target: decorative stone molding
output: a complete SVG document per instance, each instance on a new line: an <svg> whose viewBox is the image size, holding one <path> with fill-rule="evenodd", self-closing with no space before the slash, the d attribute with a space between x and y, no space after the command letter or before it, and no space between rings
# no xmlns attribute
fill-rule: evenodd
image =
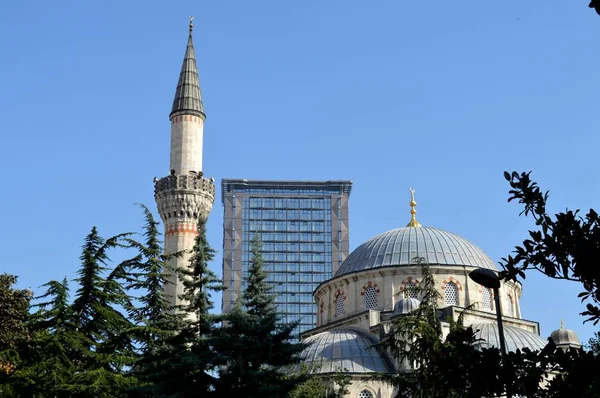
<svg viewBox="0 0 600 398"><path fill-rule="evenodd" d="M167 226L165 235L168 236L174 235L183 234L197 235L198 233L197 223L181 223L177 224L172 224Z"/></svg>
<svg viewBox="0 0 600 398"><path fill-rule="evenodd" d="M444 290L445 290L446 284L450 282L454 283L457 287L459 292L463 290L461 283L456 279L451 276L446 279L444 279L441 285L441 289Z"/></svg>
<svg viewBox="0 0 600 398"><path fill-rule="evenodd" d="M406 288L406 286L407 284L412 282L415 286L418 286L420 282L419 281L419 280L413 278L413 277L410 276L408 277L402 281L398 289L399 293L403 292Z"/></svg>
<svg viewBox="0 0 600 398"><path fill-rule="evenodd" d="M483 289L489 290L490 294L493 300L495 298L494 289L486 288L482 287L484 286L479 285L478 290L479 296L482 296L483 294Z"/></svg>
<svg viewBox="0 0 600 398"><path fill-rule="evenodd" d="M334 301L337 300L338 296L342 296L345 301L347 297L342 289L337 289L337 290L334 295Z"/></svg>
<svg viewBox="0 0 600 398"><path fill-rule="evenodd" d="M377 284L369 280L367 283L368 284L363 285L363 286L361 290L361 296L364 296L367 288L369 287L373 287L374 288L376 293L379 294L380 292L380 290Z"/></svg>
<svg viewBox="0 0 600 398"><path fill-rule="evenodd" d="M172 175L155 180L155 197L159 212L168 230L173 225L183 223L196 223L200 217L208 217L214 202L215 190L214 181L211 179L207 179L195 173L187 175Z"/></svg>
<svg viewBox="0 0 600 398"><path fill-rule="evenodd" d="M180 116L175 116L171 118L171 122L174 123L180 123L185 121L198 123L204 120L202 117L193 115L182 115Z"/></svg>
<svg viewBox="0 0 600 398"><path fill-rule="evenodd" d="M181 190L202 191L214 198L215 192L214 180L205 178L201 175L195 173L186 175L171 175L162 178L155 181L155 196L158 195L164 191L175 190Z"/></svg>

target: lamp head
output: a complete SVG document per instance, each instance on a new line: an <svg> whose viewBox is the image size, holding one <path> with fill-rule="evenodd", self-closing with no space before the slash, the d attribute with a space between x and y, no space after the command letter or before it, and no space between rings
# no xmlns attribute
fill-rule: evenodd
<svg viewBox="0 0 600 398"><path fill-rule="evenodd" d="M469 273L469 277L475 282L485 287L493 289L498 289L500 286L500 280L497 274L492 271L493 270L483 268L479 268L474 270Z"/></svg>

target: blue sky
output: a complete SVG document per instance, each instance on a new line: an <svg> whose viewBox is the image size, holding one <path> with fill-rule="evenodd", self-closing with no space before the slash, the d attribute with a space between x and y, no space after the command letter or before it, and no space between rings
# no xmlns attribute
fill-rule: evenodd
<svg viewBox="0 0 600 398"><path fill-rule="evenodd" d="M600 183L597 177L598 111L600 18L582 1L400 1L240 1L184 1L10 2L0 6L0 96L1 148L3 228L0 237L3 258L0 270L20 275L20 286L36 288L50 279L74 278L83 239L94 224L104 236L126 231L139 231L143 217L133 203L142 202L155 210L152 179L168 174L170 124L168 116L187 39L187 17L195 14L195 44L206 113L204 171L218 181L222 178L275 179L350 179L355 183L350 202L351 249L380 232L405 225L409 219L409 186L417 189L418 219L422 224L450 230L476 243L497 261L523 240L531 222L519 216L519 205L506 203L508 187L501 172L532 170L534 179L551 192L550 210L599 208ZM559 326L561 317L585 342L597 328L582 324L579 285L530 273L524 283L521 301L523 317L540 321L544 337ZM222 206L217 199L208 225L211 244L220 251L222 243ZM221 258L218 254L212 268L221 274Z"/></svg>

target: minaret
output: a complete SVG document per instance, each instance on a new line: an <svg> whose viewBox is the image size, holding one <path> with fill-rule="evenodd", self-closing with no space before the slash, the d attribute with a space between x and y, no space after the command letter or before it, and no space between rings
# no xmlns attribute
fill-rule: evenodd
<svg viewBox="0 0 600 398"><path fill-rule="evenodd" d="M160 215L165 226L165 253L186 252L183 256L170 261L171 268L189 266L189 252L194 244L194 239L197 234L197 223L200 217L208 217L213 205L215 193L214 179L203 178L202 166L203 132L205 118L192 38L193 17L190 17L188 42L170 115L171 127L170 162L170 174L166 177L155 179L155 197ZM172 271L166 291L172 305L181 304L179 296L183 291L183 286L177 279L177 275Z"/></svg>

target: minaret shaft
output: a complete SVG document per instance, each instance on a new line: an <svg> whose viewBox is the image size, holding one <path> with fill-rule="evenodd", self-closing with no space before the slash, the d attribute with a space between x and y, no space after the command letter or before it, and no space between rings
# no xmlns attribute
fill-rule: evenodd
<svg viewBox="0 0 600 398"><path fill-rule="evenodd" d="M192 37L192 25L190 20L190 33L170 116L171 126L170 175L155 181L155 197L160 215L165 227L165 254L182 253L182 255L169 261L170 283L164 288L172 306L184 304L180 297L184 289L175 269L189 267L190 252L194 245L197 232L197 225L200 217L207 218L213 206L215 191L214 180L205 178L202 171L203 135L205 117L199 83Z"/></svg>
<svg viewBox="0 0 600 398"><path fill-rule="evenodd" d="M198 172L202 172L203 135L204 125L204 121L201 117L193 115L181 115L179 116L174 116L171 121L171 140L170 163L170 170L174 170L177 175L187 174L191 171Z"/></svg>

